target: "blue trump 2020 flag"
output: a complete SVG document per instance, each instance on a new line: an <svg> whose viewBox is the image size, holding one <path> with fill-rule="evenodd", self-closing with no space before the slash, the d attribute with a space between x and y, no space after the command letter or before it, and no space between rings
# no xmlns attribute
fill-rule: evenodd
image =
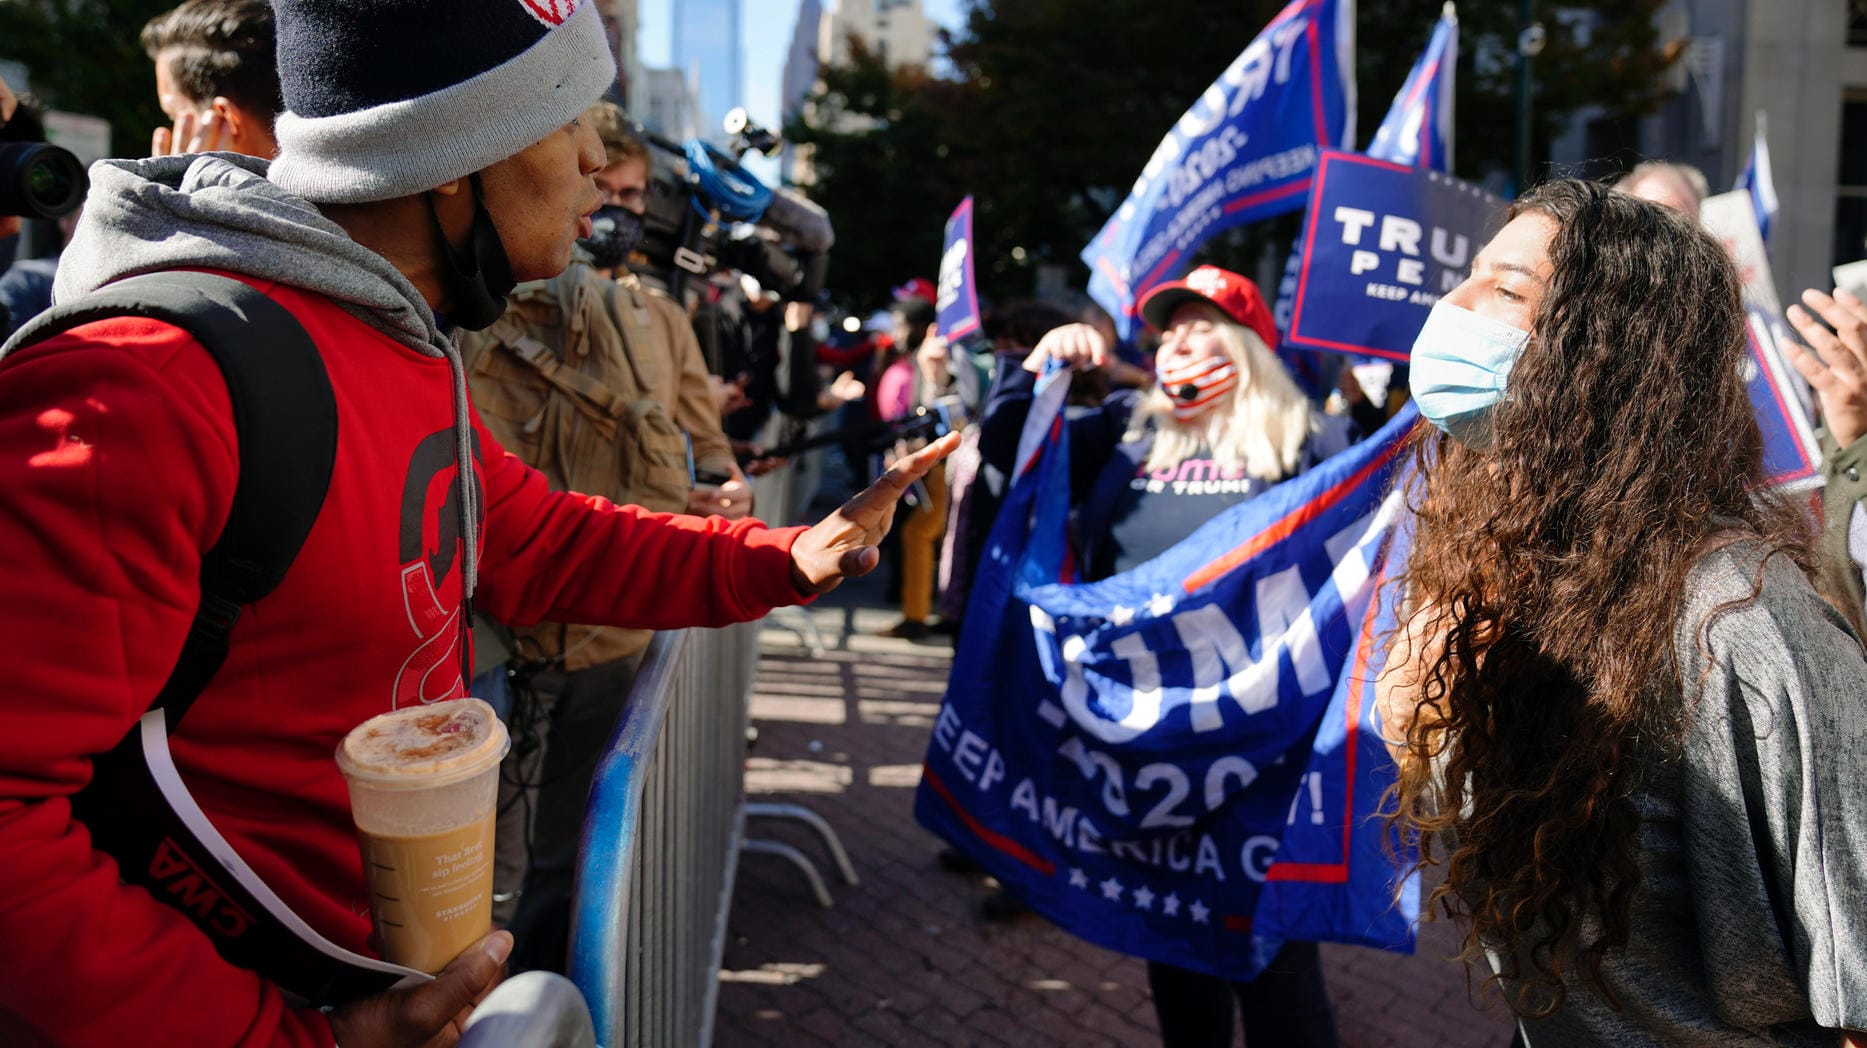
<svg viewBox="0 0 1867 1048"><path fill-rule="evenodd" d="M1457 60L1458 22L1454 5L1448 1L1425 49L1419 56L1366 151L1369 157L1443 172L1452 170L1455 76Z"/></svg>
<svg viewBox="0 0 1867 1048"><path fill-rule="evenodd" d="M1458 46L1458 22L1454 5L1448 0L1427 44L1389 108L1365 155L1389 163L1447 173L1452 169L1455 121L1454 103ZM1289 254L1272 313L1280 331L1289 332L1306 234L1301 230ZM1306 376L1310 369L1300 354L1286 353L1286 360ZM1313 395L1326 392L1313 382L1305 381Z"/></svg>
<svg viewBox="0 0 1867 1048"><path fill-rule="evenodd" d="M1122 952L1232 979L1253 978L1286 939L1333 940L1410 951L1417 908L1417 882L1402 884L1376 811L1394 769L1375 728L1371 683L1381 664L1380 623L1391 624L1400 497L1387 492L1406 433L1418 416L1410 406L1377 436L1218 516L1161 556L1132 571L1092 584L1069 583L1067 433L1055 412L1067 372L1042 381L1019 462L1027 464L994 528L972 593L945 700L934 727L915 811L922 824L968 852L1036 911L1081 938Z"/></svg>
<svg viewBox="0 0 1867 1048"><path fill-rule="evenodd" d="M1089 294L1114 317L1124 337L1132 333L1134 305L1149 289L1179 273L1193 250L1220 231L1302 207L1320 149L1353 140L1354 113L1353 0L1294 0L1281 11L1172 127L1147 163L1126 199L1080 256L1091 271Z"/></svg>

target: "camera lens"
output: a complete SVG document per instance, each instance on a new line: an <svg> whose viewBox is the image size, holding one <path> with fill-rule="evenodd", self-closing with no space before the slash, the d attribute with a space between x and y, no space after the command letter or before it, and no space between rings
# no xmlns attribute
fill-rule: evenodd
<svg viewBox="0 0 1867 1048"><path fill-rule="evenodd" d="M75 156L65 150L43 143L0 143L0 215L15 215L46 219L61 217L77 209L82 202L88 186L88 176Z"/></svg>

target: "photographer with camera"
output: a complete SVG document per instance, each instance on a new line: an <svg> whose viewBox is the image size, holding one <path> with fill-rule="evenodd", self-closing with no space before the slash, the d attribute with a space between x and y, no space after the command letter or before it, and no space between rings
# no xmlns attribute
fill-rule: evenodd
<svg viewBox="0 0 1867 1048"><path fill-rule="evenodd" d="M45 143L43 126L37 115L22 105L4 80L0 78L0 241L22 242L22 217L57 222L60 250L69 237L89 182L81 164L70 152ZM52 275L57 268L57 250L50 257L15 259L0 277L0 339L10 335L15 328L50 305Z"/></svg>
<svg viewBox="0 0 1867 1048"><path fill-rule="evenodd" d="M505 450L475 414L452 332L495 323L514 283L561 273L598 204L602 146L582 115L616 77L595 5L439 0L367 5L331 0L276 0L284 113L275 162L228 154L103 161L56 285L62 331L23 329L0 360L0 549L0 630L15 658L0 731L0 1042L78 1044L451 1046L468 1011L497 983L512 940L498 931L467 948L434 979L387 990L319 980L291 997L272 950L235 964L233 930L376 978L363 865L335 748L355 725L386 711L461 696L472 674L466 627L476 606L508 621L574 620L641 628L723 625L805 600L873 567L900 493L952 446L939 441L811 529L660 514L560 491ZM186 862L124 862L102 849L105 808L83 804L105 757L128 743L159 747L165 778L224 849ZM260 368L246 346L119 302L158 287L225 296L215 318L296 335L264 344ZM266 907L226 908L224 890L252 879L265 888ZM271 495L301 496L314 487L310 513L280 522ZM300 530L283 551L273 545L285 523ZM186 718L167 699L186 691ZM373 44L396 41L393 63Z"/></svg>

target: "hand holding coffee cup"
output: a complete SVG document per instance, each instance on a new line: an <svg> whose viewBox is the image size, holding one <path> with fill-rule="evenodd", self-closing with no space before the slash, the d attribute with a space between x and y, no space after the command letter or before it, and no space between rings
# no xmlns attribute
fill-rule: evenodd
<svg viewBox="0 0 1867 1048"><path fill-rule="evenodd" d="M464 698L400 710L372 718L351 731L337 750L337 762L348 784L370 896L371 910L384 959L433 975L490 932L493 835L499 765L509 746L507 731L491 707L479 699Z"/></svg>

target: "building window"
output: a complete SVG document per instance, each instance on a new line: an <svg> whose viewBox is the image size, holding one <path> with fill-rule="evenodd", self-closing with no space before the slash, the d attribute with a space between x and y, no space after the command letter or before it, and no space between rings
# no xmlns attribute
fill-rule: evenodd
<svg viewBox="0 0 1867 1048"><path fill-rule="evenodd" d="M1867 47L1867 0L1849 0L1848 13L1848 33L1847 42L1849 47Z"/></svg>
<svg viewBox="0 0 1867 1048"><path fill-rule="evenodd" d="M1840 145L1840 159L1834 232L1833 261L1837 265L1867 258L1867 92L1851 92L1844 98Z"/></svg>

